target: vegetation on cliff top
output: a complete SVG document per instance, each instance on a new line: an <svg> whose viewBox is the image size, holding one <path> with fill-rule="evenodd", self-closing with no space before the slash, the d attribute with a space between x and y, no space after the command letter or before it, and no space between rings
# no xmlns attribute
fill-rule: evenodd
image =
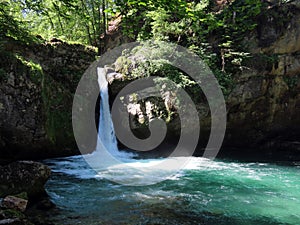
<svg viewBox="0 0 300 225"><path fill-rule="evenodd" d="M100 0L51 0L37 1L33 0L17 1L10 1L6 0L1 3L1 34L26 42L39 40L36 36L48 39L54 36L62 40L97 46L99 55L103 53L105 44L111 32L118 29L112 21L118 17L122 18L121 26L123 34L135 40L144 40L151 39L169 41L179 44L190 49L200 56L210 67L218 79L226 96L234 86L232 75L248 67L245 62L251 57L248 50L248 43L243 39L256 29L258 16L264 13L268 8L276 6L288 1L278 1L274 3L259 0L227 1L203 0L199 1L167 0L144 0L140 1L132 0Z"/></svg>

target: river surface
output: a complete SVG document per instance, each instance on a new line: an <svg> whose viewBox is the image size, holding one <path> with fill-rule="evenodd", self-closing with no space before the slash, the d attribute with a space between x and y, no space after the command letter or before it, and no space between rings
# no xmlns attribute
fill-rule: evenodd
<svg viewBox="0 0 300 225"><path fill-rule="evenodd" d="M249 163L234 161L218 160L214 161L197 157L191 157L188 165L178 173L164 181L146 186L127 186L112 182L106 177L118 176L118 179L132 179L132 174L113 170L108 168L96 173L81 156L65 158L48 160L44 163L49 165L53 171L51 178L46 184L46 188L52 200L58 206L56 212L51 215L52 222L59 225L68 224L82 224L86 225L107 224L188 224L238 225L291 224L300 225L300 163L292 163L288 165L267 163ZM160 172L156 171L156 176L160 177ZM151 159L144 162L151 162Z"/></svg>

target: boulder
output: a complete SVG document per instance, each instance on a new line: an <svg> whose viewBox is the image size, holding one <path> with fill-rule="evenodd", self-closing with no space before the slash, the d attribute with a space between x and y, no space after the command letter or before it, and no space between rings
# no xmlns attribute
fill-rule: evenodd
<svg viewBox="0 0 300 225"><path fill-rule="evenodd" d="M13 196L7 196L2 200L1 207L9 209L14 209L23 212L25 211L27 206L28 200L27 200Z"/></svg>
<svg viewBox="0 0 300 225"><path fill-rule="evenodd" d="M14 195L23 192L27 192L29 198L38 198L47 195L45 191L44 186L50 175L51 171L49 167L40 163L31 161L18 161L12 163L5 166L0 167L0 197L4 197L8 195Z"/></svg>

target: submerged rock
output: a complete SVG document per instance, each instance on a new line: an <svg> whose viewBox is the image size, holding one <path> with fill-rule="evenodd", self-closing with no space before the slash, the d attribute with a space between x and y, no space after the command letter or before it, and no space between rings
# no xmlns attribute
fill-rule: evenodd
<svg viewBox="0 0 300 225"><path fill-rule="evenodd" d="M4 210L0 210L0 225L33 225L24 214L19 211L11 209L6 209Z"/></svg>
<svg viewBox="0 0 300 225"><path fill-rule="evenodd" d="M0 220L0 225L22 225L24 224L20 219L16 218L14 219L6 219Z"/></svg>
<svg viewBox="0 0 300 225"><path fill-rule="evenodd" d="M4 197L8 195L14 195L22 192L26 192L31 199L36 199L46 195L46 190L45 192L44 186L50 175L51 171L49 167L40 163L31 161L17 161L19 162L14 162L8 165L0 167L0 197Z"/></svg>

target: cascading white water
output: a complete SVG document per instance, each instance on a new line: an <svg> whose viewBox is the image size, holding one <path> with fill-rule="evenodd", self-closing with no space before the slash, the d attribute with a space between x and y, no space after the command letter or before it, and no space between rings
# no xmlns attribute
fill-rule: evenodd
<svg viewBox="0 0 300 225"><path fill-rule="evenodd" d="M133 154L128 153L123 151L119 151L115 134L112 120L110 112L109 100L108 89L108 83L106 79L106 72L104 68L97 68L98 80L100 91L100 98L101 96L100 105L100 111L99 126L97 138L97 143L96 148L94 152L90 154L83 155L84 158L89 164L97 173L101 171L105 171L109 167L121 164L124 162L132 160Z"/></svg>
<svg viewBox="0 0 300 225"><path fill-rule="evenodd" d="M101 96L100 105L100 114L98 134L97 140L97 144L95 153L102 154L102 159L108 153L113 157L117 159L131 159L134 155L123 151L119 151L117 144L117 140L115 134L113 122L111 116L109 102L108 86L108 82L106 79L106 72L104 68L97 68L98 80L100 91L100 98Z"/></svg>
<svg viewBox="0 0 300 225"><path fill-rule="evenodd" d="M97 173L96 178L105 178L126 185L147 185L159 182L169 178L177 173L178 165L186 164L189 159L185 158L148 159L134 159L133 157L137 156L136 154L120 151L117 146L117 142L110 111L108 89L108 83L106 79L106 72L104 68L97 68L98 77L98 81L100 89L100 116L96 150L91 154L83 155L84 158Z"/></svg>
<svg viewBox="0 0 300 225"><path fill-rule="evenodd" d="M102 146L102 145L113 155L118 155L119 151L117 146L117 142L115 134L114 129L113 123L111 118L109 102L108 87L108 83L105 76L105 70L102 68L98 68L98 82L100 89L100 95L101 99L100 104L100 114L99 125L98 134L97 145L96 149L99 150Z"/></svg>

